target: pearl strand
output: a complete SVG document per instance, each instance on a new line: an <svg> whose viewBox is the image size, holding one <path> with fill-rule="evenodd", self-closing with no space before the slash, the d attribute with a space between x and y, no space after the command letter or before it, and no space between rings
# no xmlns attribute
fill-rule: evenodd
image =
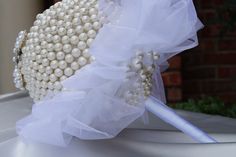
<svg viewBox="0 0 236 157"><path fill-rule="evenodd" d="M128 104L134 105L138 105L142 98L146 99L151 93L153 81L152 83L153 73L155 70L156 66L156 62L160 57L161 56L157 53L152 51L147 53L144 52L140 50L137 50L136 55L136 56L131 59L130 64L128 64L128 68L126 77L128 82L129 82L127 85L129 90L125 91L123 96Z"/></svg>

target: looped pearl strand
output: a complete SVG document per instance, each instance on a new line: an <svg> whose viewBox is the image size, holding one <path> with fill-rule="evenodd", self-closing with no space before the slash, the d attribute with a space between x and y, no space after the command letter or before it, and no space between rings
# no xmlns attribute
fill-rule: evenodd
<svg viewBox="0 0 236 157"><path fill-rule="evenodd" d="M128 69L126 75L127 80L129 83L129 90L125 91L123 96L128 104L134 105L138 105L139 102L141 102L142 98L146 99L151 93L152 89L153 79L153 74L155 70L156 66L156 61L159 60L160 56L158 53L152 51L147 53L137 49L135 57L133 57L128 65Z"/></svg>

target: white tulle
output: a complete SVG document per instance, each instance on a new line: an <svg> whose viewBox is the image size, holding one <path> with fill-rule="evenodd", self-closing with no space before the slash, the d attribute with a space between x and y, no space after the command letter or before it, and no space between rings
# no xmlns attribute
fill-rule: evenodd
<svg viewBox="0 0 236 157"><path fill-rule="evenodd" d="M196 33L202 26L196 14L195 9L191 0L121 0L114 3L117 7L114 14L114 9L110 9L106 0L100 0L100 5L104 12L108 16L110 23L105 24L98 34L90 48L90 52L96 59L96 61L78 71L74 75L63 82L64 90L52 97L35 104L32 111L32 114L17 123L17 132L23 138L61 146L68 144L73 136L83 139L102 139L111 138L115 136L122 130L139 117L143 115L145 110L145 99L139 105L133 106L126 103L121 97L122 93L126 91L129 87L126 79L126 65L129 59L135 55L135 50L141 49L147 52L151 50L159 51L161 57L157 63L158 67L153 78L154 82L152 95L161 101L165 102L164 90L160 74L160 71L167 66L167 59L187 49L194 47L198 44Z"/></svg>

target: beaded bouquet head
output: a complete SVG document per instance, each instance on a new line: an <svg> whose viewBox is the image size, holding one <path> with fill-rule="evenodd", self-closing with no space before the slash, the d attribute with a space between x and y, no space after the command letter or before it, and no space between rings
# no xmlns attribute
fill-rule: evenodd
<svg viewBox="0 0 236 157"><path fill-rule="evenodd" d="M62 81L71 76L78 70L84 66L90 63L93 59L89 52L89 47L93 41L102 25L102 21L104 21L104 17L98 12L98 1L94 0L84 1L74 0L72 1L67 1L59 2L54 5L41 14L37 15L36 20L31 28L29 33L22 31L19 34L13 51L15 55L13 59L15 63L14 78L15 76L14 82L17 88L24 90L25 89L29 91L31 97L36 101L38 101L44 97L50 91L56 92L62 89L61 81Z"/></svg>
<svg viewBox="0 0 236 157"><path fill-rule="evenodd" d="M153 112L160 117L178 127L179 123L172 120L180 118L164 106L164 90L161 77L161 72L167 65L167 59L184 50L194 47L198 44L196 33L202 26L196 15L195 9L191 0L71 0L64 0L55 4L41 14L37 15L36 20L28 33L24 31L20 32L15 45L14 52L15 69L14 74L16 87L24 90L28 90L30 95L36 102L30 115L17 123L17 131L20 136L29 139L62 146L67 144L73 136L83 139L102 139L114 137L132 122L144 114L146 109ZM156 109L159 105L160 111ZM184 132L191 134L188 130ZM196 133L192 133L194 138ZM206 137L207 141L212 141Z"/></svg>

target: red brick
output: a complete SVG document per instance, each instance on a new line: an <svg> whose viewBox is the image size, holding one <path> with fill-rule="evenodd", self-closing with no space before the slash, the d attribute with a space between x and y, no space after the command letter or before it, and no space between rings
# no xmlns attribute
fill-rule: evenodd
<svg viewBox="0 0 236 157"><path fill-rule="evenodd" d="M212 7L212 3L213 5L212 0L200 0L201 8L208 8Z"/></svg>
<svg viewBox="0 0 236 157"><path fill-rule="evenodd" d="M205 25L205 26L201 33L203 35L201 36L208 37L215 37L219 36L222 28L222 26L218 24L214 24L216 25Z"/></svg>
<svg viewBox="0 0 236 157"><path fill-rule="evenodd" d="M209 9L211 10L207 9L209 10L202 10L201 13L200 11L198 15L199 17L205 25L207 24L211 24L212 21L217 17L215 9Z"/></svg>
<svg viewBox="0 0 236 157"><path fill-rule="evenodd" d="M168 88L167 90L167 94L168 102L177 102L182 100L182 92L180 88Z"/></svg>
<svg viewBox="0 0 236 157"><path fill-rule="evenodd" d="M170 64L169 69L180 69L181 67L181 57L180 56L176 56L168 60L169 64Z"/></svg>
<svg viewBox="0 0 236 157"><path fill-rule="evenodd" d="M188 94L201 93L202 92L201 87L201 81L200 81L196 79L194 80L183 80L183 90L182 88L183 92L184 97L187 93Z"/></svg>
<svg viewBox="0 0 236 157"><path fill-rule="evenodd" d="M206 93L212 93L227 92L233 91L233 87L232 84L233 84L232 80L219 80L215 79L217 80L202 80L201 83L201 87L203 92Z"/></svg>
<svg viewBox="0 0 236 157"><path fill-rule="evenodd" d="M230 53L226 54L207 54L203 57L205 58L203 59L205 64L208 65L235 65L236 63L236 53Z"/></svg>
<svg viewBox="0 0 236 157"><path fill-rule="evenodd" d="M216 77L216 67L202 66L201 67L193 68L186 69L184 73L182 74L184 79L211 79Z"/></svg>
<svg viewBox="0 0 236 157"><path fill-rule="evenodd" d="M200 0L200 4L202 9L214 8L215 7L222 5L224 2L224 0Z"/></svg>
<svg viewBox="0 0 236 157"><path fill-rule="evenodd" d="M216 50L216 43L214 39L207 39L205 40L200 40L199 45L200 50L203 51L205 52L203 53L214 51Z"/></svg>
<svg viewBox="0 0 236 157"><path fill-rule="evenodd" d="M230 39L232 40L220 40L219 43L219 50L236 50L236 40L234 39Z"/></svg>
<svg viewBox="0 0 236 157"><path fill-rule="evenodd" d="M213 3L216 5L214 6L219 6L223 4L225 0L213 0Z"/></svg>
<svg viewBox="0 0 236 157"><path fill-rule="evenodd" d="M236 77L236 66L232 66L234 67L221 67L217 69L217 72L218 78L229 78Z"/></svg>
<svg viewBox="0 0 236 157"><path fill-rule="evenodd" d="M181 73L179 72L166 72L162 74L162 79L163 77L164 84L166 87L175 86L181 86L182 84L182 80Z"/></svg>

